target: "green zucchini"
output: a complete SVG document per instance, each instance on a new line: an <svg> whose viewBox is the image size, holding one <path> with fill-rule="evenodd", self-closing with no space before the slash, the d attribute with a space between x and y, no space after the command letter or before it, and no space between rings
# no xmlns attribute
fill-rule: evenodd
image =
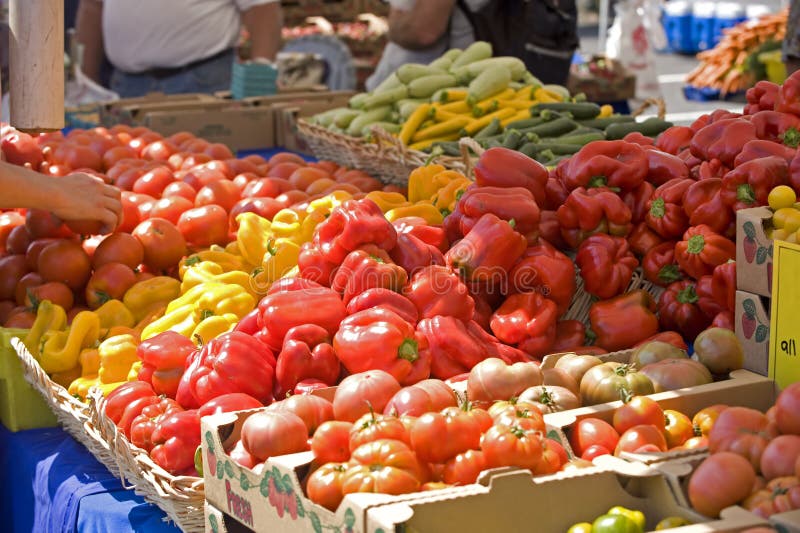
<svg viewBox="0 0 800 533"><path fill-rule="evenodd" d="M533 133L541 137L555 137L564 135L576 129L578 126L575 122L570 119L565 117L561 117L544 123L529 129L525 133Z"/></svg>
<svg viewBox="0 0 800 533"><path fill-rule="evenodd" d="M467 99L468 104L472 106L481 101L506 89L511 81L511 74L507 68L500 66L492 66L482 71L477 77L470 82L469 87L469 95Z"/></svg>
<svg viewBox="0 0 800 533"><path fill-rule="evenodd" d="M502 143L503 147L514 150L519 146L522 139L522 134L517 130L507 128Z"/></svg>
<svg viewBox="0 0 800 533"><path fill-rule="evenodd" d="M366 125L362 130L360 135L365 136L370 135L373 127L379 127L389 133L399 133L401 126L398 124L391 122L383 121L379 121Z"/></svg>
<svg viewBox="0 0 800 533"><path fill-rule="evenodd" d="M582 146L594 141L605 140L605 135L601 132L589 132L591 133L570 134L563 136L552 138L543 139L543 142L552 142L558 144L571 144Z"/></svg>
<svg viewBox="0 0 800 533"><path fill-rule="evenodd" d="M427 103L427 99L402 99L395 103L399 116L402 120L406 120L413 112L418 106L424 103Z"/></svg>
<svg viewBox="0 0 800 533"><path fill-rule="evenodd" d="M501 124L499 119L493 118L491 122L477 133L474 137L474 139L485 139L491 137L500 133L502 129Z"/></svg>
<svg viewBox="0 0 800 533"><path fill-rule="evenodd" d="M540 142L536 144L535 151L537 154L547 150L551 151L554 155L571 155L577 153L583 146L572 144L567 144L544 142Z"/></svg>
<svg viewBox="0 0 800 533"><path fill-rule="evenodd" d="M526 71L521 80L525 85L529 85L533 86L533 90L534 90L543 86L542 82L536 77L528 71Z"/></svg>
<svg viewBox="0 0 800 533"><path fill-rule="evenodd" d="M521 146L518 150L521 153L533 159L537 152L538 143L534 142L527 142Z"/></svg>
<svg viewBox="0 0 800 533"><path fill-rule="evenodd" d="M431 62L428 66L439 69L445 71L449 71L452 65L452 60L444 55Z"/></svg>
<svg viewBox="0 0 800 533"><path fill-rule="evenodd" d="M601 111L600 106L594 103L588 102L576 103L564 102L562 103L544 103L536 104L532 109L542 110L547 109L559 112L568 112L576 119L581 120L592 119L598 116Z"/></svg>
<svg viewBox="0 0 800 533"><path fill-rule="evenodd" d="M365 101L370 98L371 94L369 93L359 93L350 98L349 102L349 106L354 109L363 109Z"/></svg>
<svg viewBox="0 0 800 533"><path fill-rule="evenodd" d="M380 83L372 92L375 93L383 92L383 91L395 88L398 86L402 85L395 73L393 73Z"/></svg>
<svg viewBox="0 0 800 533"><path fill-rule="evenodd" d="M365 127L385 120L391 112L389 105L369 110L361 113L352 120L347 129L348 135L355 136L360 136Z"/></svg>
<svg viewBox="0 0 800 533"><path fill-rule="evenodd" d="M512 80L517 81L521 80L526 71L524 62L518 58L514 57L496 57L474 62L460 68L450 70L459 80L468 80L473 79L480 75L483 71L492 67L502 67L509 71Z"/></svg>
<svg viewBox="0 0 800 533"><path fill-rule="evenodd" d="M447 59L452 62L454 62L463 54L463 50L458 48L451 48L444 53L439 59Z"/></svg>
<svg viewBox="0 0 800 533"><path fill-rule="evenodd" d="M483 41L476 41L461 53L454 59L451 67L451 71L458 68L480 60L491 58L493 54L492 46L490 43Z"/></svg>
<svg viewBox="0 0 800 533"><path fill-rule="evenodd" d="M335 115L332 122L338 128L346 129L355 118L361 114L361 111L353 109L343 108L337 113Z"/></svg>
<svg viewBox="0 0 800 533"><path fill-rule="evenodd" d="M335 108L315 115L312 119L312 123L314 123L324 127L329 127L332 123L337 113L343 109L347 108Z"/></svg>
<svg viewBox="0 0 800 533"><path fill-rule="evenodd" d="M402 83L407 85L414 80L425 76L447 74L447 72L438 68L427 65L412 63L406 63L399 67L395 73L397 77Z"/></svg>
<svg viewBox="0 0 800 533"><path fill-rule="evenodd" d="M454 87L456 83L455 77L449 74L435 74L414 79L408 86L408 92L410 97L415 98L429 98L437 91L444 88Z"/></svg>
<svg viewBox="0 0 800 533"><path fill-rule="evenodd" d="M529 119L523 119L512 122L506 125L506 128L511 128L520 130L529 128L537 126L546 122L541 118L531 118Z"/></svg>
<svg viewBox="0 0 800 533"><path fill-rule="evenodd" d="M634 122L635 118L629 115L611 115L613 116L578 121L583 126L604 130L613 124Z"/></svg>
<svg viewBox="0 0 800 533"><path fill-rule="evenodd" d="M672 123L655 117L653 117L641 122L634 122L613 124L605 129L606 137L610 140L614 140L621 139L630 133L638 132L646 136L654 137L673 125Z"/></svg>
<svg viewBox="0 0 800 533"><path fill-rule="evenodd" d="M400 86L377 93L373 94L363 101L363 109L369 110L393 104L398 101L407 97L409 90L405 85L400 85Z"/></svg>
<svg viewBox="0 0 800 533"><path fill-rule="evenodd" d="M460 156L461 154L460 144L456 141L452 141L448 142L440 142L434 143L434 146L439 146L443 151L444 155L455 156Z"/></svg>

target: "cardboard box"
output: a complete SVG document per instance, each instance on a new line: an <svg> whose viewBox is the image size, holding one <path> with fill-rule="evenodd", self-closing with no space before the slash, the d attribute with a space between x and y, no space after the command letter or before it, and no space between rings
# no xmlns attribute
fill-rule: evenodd
<svg viewBox="0 0 800 533"><path fill-rule="evenodd" d="M205 518L204 529L204 533L252 533L252 530L235 521L230 517L206 501L204 504L204 514Z"/></svg>
<svg viewBox="0 0 800 533"><path fill-rule="evenodd" d="M746 370L738 370L731 373L730 379L699 386L649 395L654 400L664 409L677 410L691 417L704 408L717 404L748 407L765 412L773 405L777 392L774 381L762 376ZM617 401L544 415L547 425L559 428L561 435L561 442L568 446L568 440L572 429L577 422L586 418L599 418L611 424L616 409L622 405L622 401ZM688 455L695 455L697 451L687 450L662 453L647 453L641 454L627 453L623 455L624 459L649 464L665 461Z"/></svg>
<svg viewBox="0 0 800 533"><path fill-rule="evenodd" d="M339 107L345 107L353 93L347 92L331 93L328 98L320 99L314 99L299 103L286 103L274 105L275 115L276 140L277 144L288 150L310 154L312 151L305 139L297 132L297 120Z"/></svg>
<svg viewBox="0 0 800 533"><path fill-rule="evenodd" d="M162 93L151 93L142 97L120 99L116 101L100 106L99 114L100 122L103 126L110 127L117 124L122 124L135 125L135 120L130 111L141 106L155 104L164 104L168 103L177 106L184 103L193 102L208 102L216 100L213 96L207 94L197 93L191 93L171 95L166 95Z"/></svg>
<svg viewBox="0 0 800 533"><path fill-rule="evenodd" d="M770 299L753 293L737 290L735 304L735 330L737 337L741 343L745 353L745 361L744 368L765 376L769 376Z"/></svg>
<svg viewBox="0 0 800 533"><path fill-rule="evenodd" d="M770 223L772 216L770 209L766 207L759 207L736 211L736 255L737 289L767 297L771 297L773 258L773 241L767 238L765 230Z"/></svg>

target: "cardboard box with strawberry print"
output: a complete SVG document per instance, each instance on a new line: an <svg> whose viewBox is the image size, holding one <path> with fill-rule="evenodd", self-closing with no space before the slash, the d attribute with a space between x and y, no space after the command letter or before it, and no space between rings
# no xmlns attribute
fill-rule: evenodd
<svg viewBox="0 0 800 533"><path fill-rule="evenodd" d="M769 315L770 311L769 298L745 291L737 290L735 306L735 332L744 349L745 357L744 368L764 376L768 376L769 346Z"/></svg>
<svg viewBox="0 0 800 533"><path fill-rule="evenodd" d="M769 224L772 218L772 211L765 206L737 211L736 237L737 253L736 257L737 279L737 289L762 296L771 297L773 258L773 241L767 238L765 230L765 224Z"/></svg>

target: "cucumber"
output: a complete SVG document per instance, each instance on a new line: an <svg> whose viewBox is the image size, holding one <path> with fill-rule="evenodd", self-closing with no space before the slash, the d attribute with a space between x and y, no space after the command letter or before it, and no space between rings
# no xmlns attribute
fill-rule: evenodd
<svg viewBox="0 0 800 533"><path fill-rule="evenodd" d="M534 127L544 123L544 119L540 118L529 118L527 119L517 120L506 125L506 128L511 128L520 130Z"/></svg>
<svg viewBox="0 0 800 533"><path fill-rule="evenodd" d="M488 150L488 148L502 147L503 146L502 142L498 139L491 139L487 141L486 142L485 146Z"/></svg>
<svg viewBox="0 0 800 533"><path fill-rule="evenodd" d="M527 142L521 146L518 150L521 153L533 159L537 152L538 143L532 142Z"/></svg>
<svg viewBox="0 0 800 533"><path fill-rule="evenodd" d="M395 123L386 121L379 121L367 125L363 128L361 132L362 136L368 136L371 132L372 128L379 127L389 133L399 133L401 126Z"/></svg>
<svg viewBox="0 0 800 533"><path fill-rule="evenodd" d="M455 77L449 74L422 76L415 79L408 85L408 94L413 98L429 98L437 91L444 88L453 87L457 84Z"/></svg>
<svg viewBox="0 0 800 533"><path fill-rule="evenodd" d="M511 74L507 68L500 66L491 66L480 73L469 85L469 94L467 98L468 104L472 105L483 100L508 88L511 78Z"/></svg>
<svg viewBox="0 0 800 533"><path fill-rule="evenodd" d="M654 137L673 125L673 124L664 120L654 117L641 122L634 122L614 124L605 129L606 137L610 140L614 140L621 139L631 132L638 132L646 136Z"/></svg>
<svg viewBox="0 0 800 533"><path fill-rule="evenodd" d="M451 67L451 71L458 68L480 60L491 58L493 53L492 46L490 43L483 41L476 41L454 59Z"/></svg>
<svg viewBox="0 0 800 533"><path fill-rule="evenodd" d="M394 72L392 74L380 83L372 92L377 93L382 92L386 90L392 89L402 84Z"/></svg>
<svg viewBox="0 0 800 533"><path fill-rule="evenodd" d="M460 143L456 141L450 141L448 142L440 142L434 143L433 147L440 147L445 155L454 156L461 156Z"/></svg>
<svg viewBox="0 0 800 533"><path fill-rule="evenodd" d="M629 115L615 115L617 116L612 116L579 121L582 126L600 129L603 130L612 125L613 124L634 122L635 118Z"/></svg>
<svg viewBox="0 0 800 533"><path fill-rule="evenodd" d="M489 124L477 133L474 137L474 139L485 139L491 137L500 133L501 129L500 119L494 118Z"/></svg>
<svg viewBox="0 0 800 533"><path fill-rule="evenodd" d="M431 62L428 66L446 71L449 71L452 65L452 60L447 57L443 55L437 59Z"/></svg>
<svg viewBox="0 0 800 533"><path fill-rule="evenodd" d="M400 86L377 93L373 94L363 101L363 109L368 110L390 105L408 96L408 88L404 85L400 85Z"/></svg>
<svg viewBox="0 0 800 533"><path fill-rule="evenodd" d="M522 139L522 135L519 131L511 129L512 130L507 129L505 133L504 138L502 142L503 147L514 150L519 146Z"/></svg>
<svg viewBox="0 0 800 533"><path fill-rule="evenodd" d="M547 109L559 112L568 112L576 119L581 120L592 119L596 117L600 114L601 110L599 105L590 102L578 103L573 103L566 102L562 103L543 103L537 104L532 108L540 111Z"/></svg>
<svg viewBox="0 0 800 533"><path fill-rule="evenodd" d="M355 136L360 136L365 127L374 123L383 121L387 118L391 111L389 105L377 108L361 113L351 121L347 129L348 135Z"/></svg>
<svg viewBox="0 0 800 533"><path fill-rule="evenodd" d="M566 134L571 136L584 134L597 133L605 133L600 129L587 127L582 125L578 121L579 127L574 130Z"/></svg>
<svg viewBox="0 0 800 533"><path fill-rule="evenodd" d="M574 134L572 132L568 135L552 138L543 139L543 142L550 142L560 144L573 144L581 146L585 145L592 141L605 140L605 135L601 132L592 132L588 133Z"/></svg>
<svg viewBox="0 0 800 533"><path fill-rule="evenodd" d="M474 62L454 70L450 69L456 77L460 79L473 79L481 74L482 72L491 67L502 67L508 70L511 76L511 80L517 81L521 81L526 71L524 62L516 57L503 57L501 56Z"/></svg>
<svg viewBox="0 0 800 533"><path fill-rule="evenodd" d="M399 101L395 104L397 108L400 117L403 121L407 119L420 104L427 103L427 99L404 99Z"/></svg>
<svg viewBox="0 0 800 533"><path fill-rule="evenodd" d="M548 150L557 155L571 155L577 153L583 146L572 144L551 143L541 142L536 144L535 153L539 154L540 153Z"/></svg>
<svg viewBox="0 0 800 533"><path fill-rule="evenodd" d="M534 127L527 130L526 133L532 133L537 135L540 137L555 137L564 135L576 129L577 125L575 122L565 117L561 117Z"/></svg>
<svg viewBox="0 0 800 533"><path fill-rule="evenodd" d="M337 128L341 128L346 129L355 118L361 114L361 111L356 110L352 109L344 108L337 113L335 115L332 122Z"/></svg>
<svg viewBox="0 0 800 533"><path fill-rule="evenodd" d="M350 98L349 102L349 106L354 109L363 109L365 101L370 98L371 94L369 93L359 93Z"/></svg>
<svg viewBox="0 0 800 533"><path fill-rule="evenodd" d="M407 85L414 80L425 76L447 74L447 72L438 68L416 63L406 63L399 67L395 73L397 77L402 83Z"/></svg>

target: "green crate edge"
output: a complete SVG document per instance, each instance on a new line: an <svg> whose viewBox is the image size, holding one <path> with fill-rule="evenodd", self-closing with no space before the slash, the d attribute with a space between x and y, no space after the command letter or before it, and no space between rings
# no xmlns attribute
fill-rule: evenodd
<svg viewBox="0 0 800 533"><path fill-rule="evenodd" d="M13 337L23 337L28 330L18 329L0 328L0 351L2 355L0 359L0 420L5 427L13 432L31 429L55 427L59 425L57 419L42 396L24 379L22 366L16 353L10 342Z"/></svg>

